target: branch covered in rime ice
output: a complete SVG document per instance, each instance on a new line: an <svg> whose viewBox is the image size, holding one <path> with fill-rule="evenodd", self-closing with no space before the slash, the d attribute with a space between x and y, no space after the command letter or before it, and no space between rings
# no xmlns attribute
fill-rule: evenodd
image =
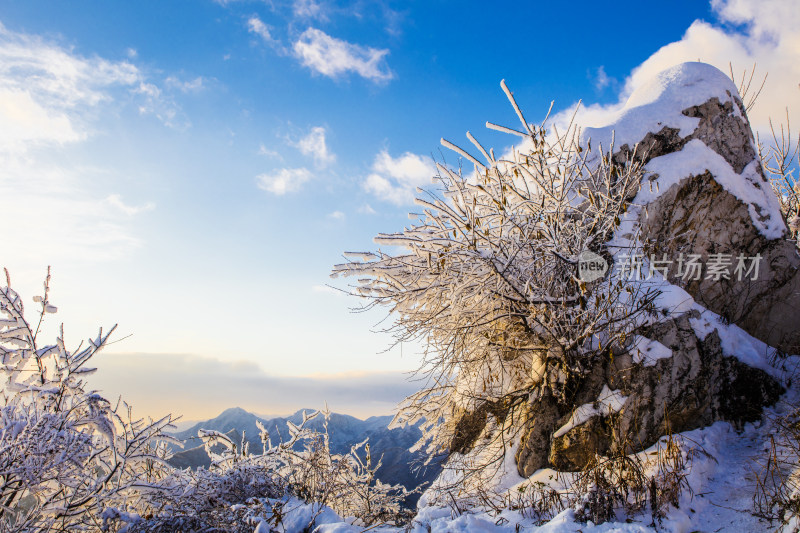
<svg viewBox="0 0 800 533"><path fill-rule="evenodd" d="M262 454L251 453L243 434L240 443L217 431L201 430L199 435L212 462L211 468L177 470L167 463L174 445L182 443L164 432L173 422L171 415L156 421L133 418L131 407L121 401L114 406L98 393L86 389L84 378L94 371L86 363L106 346L115 326L69 351L62 330L54 345L39 345L37 336L47 315L57 311L49 300L49 269L42 295L34 298L40 309L35 329L26 318L22 301L8 280L0 292L0 359L3 387L0 396L0 532L117 531L121 532L242 531L286 530L283 520L293 513L310 530L324 514L329 521L334 510L366 527L376 524L401 521L408 518L399 503L411 493L399 485L389 486L375 477L382 460L372 457L366 440L346 454L331 454L327 429L328 409L323 433L312 431L305 425L320 413L304 415L300 425L290 424L290 440L274 444L265 428L261 425Z"/></svg>
<svg viewBox="0 0 800 533"><path fill-rule="evenodd" d="M165 477L170 468L165 462L167 456L163 442L169 438L161 432L173 421L169 416L156 421L133 418L129 407L124 404L113 405L98 393L86 390L84 378L94 372L86 363L105 347L116 326L89 339L74 350L67 349L62 326L55 344L42 346L37 335L46 316L57 311L49 300L49 268L42 295L33 298L40 310L35 330L25 317L22 299L11 287L10 278L6 270L6 286L0 288L0 357L3 386L0 396L0 530L7 532L96 530L103 507L127 499L141 491L143 487Z"/></svg>
<svg viewBox="0 0 800 533"><path fill-rule="evenodd" d="M589 282L577 276L581 252L591 251L611 263L618 250L606 246L639 189L644 171L637 148L626 161L610 157L614 147L581 147L578 128L572 122L564 133L547 127L546 119L539 126L528 123L504 81L501 85L522 124L520 130L488 123L486 127L521 138L519 144L499 159L470 133L466 135L483 160L443 138L442 144L473 164L475 171L467 173L438 164L439 193L421 193L416 202L422 209L414 224L400 232L378 234L376 244L402 247L404 252L394 254L380 251L345 255L349 261L335 266L332 276L352 276L359 279L352 293L365 299L364 309L384 305L396 319L390 329L398 343L421 338L425 343L423 363L418 372L425 380L425 388L403 401L393 424L423 424L423 441L430 455L456 453L468 413L494 414L498 426L493 436L481 441L490 452L471 471L500 462L520 427L513 419L531 401L545 393L564 400L568 378L583 373L593 359L608 354L609 347L626 345L646 314L653 312L654 290L611 274ZM637 249L637 235L628 235L631 254Z"/></svg>
<svg viewBox="0 0 800 533"><path fill-rule="evenodd" d="M798 159L800 152L800 134L793 138L787 109L786 124L780 123L777 131L770 118L772 141L765 147L761 140L757 139L759 154L763 167L769 178L771 185L780 204L781 211L787 223L792 238L797 239L800 235L800 182L794 174L797 169Z"/></svg>

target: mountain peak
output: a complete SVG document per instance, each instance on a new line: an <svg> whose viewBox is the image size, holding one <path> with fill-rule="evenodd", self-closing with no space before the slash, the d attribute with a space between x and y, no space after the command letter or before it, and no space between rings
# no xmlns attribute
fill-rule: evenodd
<svg viewBox="0 0 800 533"><path fill-rule="evenodd" d="M226 409L215 418L219 418L225 416L232 416L236 415L240 416L245 415L256 416L251 413L240 407L233 407Z"/></svg>

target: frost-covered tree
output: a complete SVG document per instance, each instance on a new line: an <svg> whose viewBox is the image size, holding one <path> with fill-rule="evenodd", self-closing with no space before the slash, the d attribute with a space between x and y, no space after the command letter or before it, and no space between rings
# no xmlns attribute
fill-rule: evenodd
<svg viewBox="0 0 800 533"><path fill-rule="evenodd" d="M49 269L42 295L34 298L40 310L37 325L34 329L25 317L22 299L12 288L6 271L6 287L0 287L0 378L2 385L0 396L0 531L9 532L98 530L104 507L119 501L136 501L136 495L156 485L171 469L164 461L165 449L157 443L172 420L169 416L157 421L134 419L128 406L119 403L115 406L96 392L86 389L85 377L95 371L87 366L88 361L105 347L114 327L72 350L67 348L63 327L54 345L43 345L38 338L45 315L57 312L49 300Z"/></svg>
<svg viewBox="0 0 800 533"><path fill-rule="evenodd" d="M347 253L348 262L334 267L333 276L358 276L355 294L367 299L366 308L385 304L396 319L391 329L398 343L422 338L425 346L420 374L426 378L425 387L402 402L394 424L421 423L430 455L448 451L452 457L475 438L470 420L481 419L475 426L482 429L484 419L490 426L479 440L482 451L470 470L484 473L488 464L498 464L514 441L515 421L528 403L545 394L568 404L575 383L598 357L607 356L609 346L625 346L644 314L652 312L655 293L640 284L613 274L594 280L578 276L578 262L588 257L611 259L607 244L643 179L640 149L634 148L629 157L610 157L614 146L581 147L577 128L572 124L564 131L546 127L547 118L539 125L529 125L505 83L500 83L522 124L519 130L487 123L488 128L519 137L519 145L501 158L466 133L484 161L443 139L442 144L458 153L474 169L473 173L438 165L439 192L418 193L422 212L411 216L415 223L400 232L377 235L377 244L401 247L402 252ZM632 247L637 237L629 234L630 240L615 244Z"/></svg>

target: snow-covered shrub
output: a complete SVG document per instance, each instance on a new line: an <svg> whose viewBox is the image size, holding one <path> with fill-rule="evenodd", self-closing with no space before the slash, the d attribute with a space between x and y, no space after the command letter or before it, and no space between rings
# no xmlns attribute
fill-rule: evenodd
<svg viewBox="0 0 800 533"><path fill-rule="evenodd" d="M304 442L302 451L295 451L294 446L286 446L277 450L285 465L279 472L284 473L295 493L306 501L327 505L345 517L355 517L358 525L369 526L379 522L401 522L408 518L407 513L402 510L401 503L410 493L401 485L389 485L380 481L375 474L381 466L381 459L373 460L368 439L354 445L347 454L331 454L327 428L328 412L323 413L326 419L324 432L305 431L301 438Z"/></svg>
<svg viewBox="0 0 800 533"><path fill-rule="evenodd" d="M327 430L319 432L306 428L306 423L320 414L316 412L305 416L300 426L289 422L290 440L274 444L265 428L259 424L264 447L261 453L250 452L244 436L239 444L223 433L200 429L199 435L212 462L209 468L177 470L161 481L157 491L142 497L148 500L149 516L133 512L123 506L105 512L105 528L112 530L162 532L181 530L197 530L252 531L262 522L267 530L289 531L285 521L303 522L299 530L313 528L323 516L328 521L334 512L343 517L352 517L352 522L365 527L384 522L400 523L408 518L399 503L409 494L404 487L384 484L374 477L381 461L374 465L366 441L354 446L348 454L331 454Z"/></svg>
<svg viewBox="0 0 800 533"><path fill-rule="evenodd" d="M569 402L571 388L600 357L609 357L609 346L623 346L631 339L641 317L652 312L655 293L638 284L612 275L594 280L578 278L578 264L585 252L608 261L611 257L605 246L640 186L643 173L640 149L634 148L629 157L611 157L613 146L581 147L576 126L561 132L528 124L507 86L501 84L523 126L520 131L487 122L487 127L519 137L520 145L500 159L468 133L468 138L482 155L485 163L446 140L441 141L474 166L474 173L465 173L440 164L437 178L442 194L420 192L421 213L413 217L417 222L401 232L377 235L377 244L405 247L404 253L378 252L346 254L350 262L335 266L333 275L359 276L355 294L368 300L366 307L387 305L396 318L392 329L397 342L424 339L424 358L419 372L428 379L426 388L404 400L393 424L421 423L428 454L451 453L448 469L469 450L469 461L459 467L466 475L478 477L472 488L487 484L517 441L524 409L536 398L546 394L560 402ZM464 475L452 479L452 486L467 490Z"/></svg>
<svg viewBox="0 0 800 533"><path fill-rule="evenodd" d="M369 526L379 522L403 520L404 516L399 503L410 493L400 485L388 485L376 478L375 474L381 465L381 460L373 461L367 439L351 447L348 454L335 454L331 452L329 435L327 427L330 413L327 409L321 413L325 419L323 432L314 431L305 424L321 414L320 410L310 414L304 412L300 426L287 421L291 438L286 442L273 444L267 430L258 423L264 448L261 455L249 455L245 449L237 458L237 449L243 450L244 444L237 448L226 435L201 431L200 436L206 441L206 448L212 460L212 468L228 468L244 460L262 464L276 475L291 494L321 509L328 507L345 517L354 517L359 524ZM225 445L223 454L214 454L210 445L219 440Z"/></svg>
<svg viewBox="0 0 800 533"><path fill-rule="evenodd" d="M211 469L177 470L167 464L169 436L164 433L173 420L171 415L156 421L133 418L131 407L120 401L115 406L95 391L87 390L84 378L94 372L86 363L105 347L116 326L70 351L66 346L63 327L54 345L42 345L38 337L45 315L57 312L49 300L49 270L42 295L34 298L40 309L36 328L26 319L21 297L12 289L7 271L5 287L0 287L0 379L3 385L0 394L0 532L77 531L159 531L198 530L252 531L262 524L279 529L290 513L296 521L301 514L310 526L324 514L330 522L334 509L364 525L404 518L399 504L408 494L404 487L384 485L374 476L381 462L373 463L366 440L346 454L331 454L327 434L310 431L304 424L291 427L292 440L273 446L265 430L263 454L251 454L244 440L238 447L225 435L209 431L200 432L213 462ZM213 452L215 442L226 447L221 454Z"/></svg>
<svg viewBox="0 0 800 533"><path fill-rule="evenodd" d="M538 525L545 524L563 511L572 509L574 521L598 524L629 519L639 520L648 515L652 526L660 527L672 508L680 508L685 495L693 493L688 481L696 457L701 456L716 461L695 442L680 435L675 435L667 428L666 435L650 448L636 453L625 453L624 446L606 455L596 455L579 471L566 473L545 468L529 479L516 478L519 482L505 488L489 484L466 491L461 487L446 483L426 492L423 498L425 506L448 509L453 516L475 513L498 517L514 512Z"/></svg>
<svg viewBox="0 0 800 533"><path fill-rule="evenodd" d="M84 377L95 371L86 365L107 343L114 327L72 350L67 349L63 328L54 345L42 345L37 337L45 315L57 312L49 300L49 269L43 295L33 298L39 307L38 325L34 329L25 317L22 299L12 288L6 271L6 287L0 287L0 377L2 384L0 395L0 531L9 532L97 530L104 507L120 502L138 502L137 495L160 482L172 469L164 462L166 450L157 443L172 420L169 416L157 421L134 419L127 405L118 403L114 406L99 394L85 389Z"/></svg>
<svg viewBox="0 0 800 533"><path fill-rule="evenodd" d="M627 517L635 516L649 507L652 525L660 524L670 507L679 508L681 496L685 491L692 492L687 479L694 456L703 451L691 446L680 437L667 431L667 435L655 445L655 449L641 453L627 454L623 451L618 451L608 456L595 456L575 478L569 492L572 506L576 507L576 520L581 521L591 521L596 524L616 520L618 510Z"/></svg>
<svg viewBox="0 0 800 533"><path fill-rule="evenodd" d="M284 488L273 472L252 461L245 460L221 469L174 470L151 491L138 495L137 501L117 502L116 506L106 508L102 516L103 531L148 532L199 531L239 531L251 533L261 521L276 525L280 522L285 501Z"/></svg>
<svg viewBox="0 0 800 533"><path fill-rule="evenodd" d="M783 403L787 411L782 414L768 416L766 421L773 429L770 439L770 445L762 456L757 459L756 490L753 498L755 515L781 523L787 531L797 531L800 527L800 407L795 400ZM800 133L792 137L788 108L786 108L786 123L780 122L777 129L770 118L770 137L765 144L757 135L758 154L764 171L780 204L780 208L790 232L790 238L795 238L800 248L800 177L795 174L800 163ZM739 82L739 91L743 95L748 92L755 70L755 64L749 76L744 73ZM787 355L776 349L771 363L779 368ZM747 106L748 111L754 106L767 78L766 74L760 87L750 99ZM797 378L795 371L787 384ZM731 67L731 76L735 83L736 78Z"/></svg>

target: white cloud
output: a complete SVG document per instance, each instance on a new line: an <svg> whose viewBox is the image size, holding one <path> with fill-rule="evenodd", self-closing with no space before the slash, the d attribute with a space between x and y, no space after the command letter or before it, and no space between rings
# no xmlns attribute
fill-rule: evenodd
<svg viewBox="0 0 800 533"><path fill-rule="evenodd" d="M67 48L33 35L12 32L0 24L0 169L0 195L4 202L4 219L13 222L14 230L3 233L3 246L8 252L5 262L17 272L40 267L45 256L47 262L63 265L74 261L104 261L124 257L141 244L130 219L133 215L152 209L152 204L129 206L123 203L121 197L102 188L116 175L117 171L81 167L77 156L68 166L61 166L60 159L99 128L96 118L100 106L107 106L122 89L125 96L141 90L145 100L159 97L159 88L148 84L139 69L127 61L110 61L98 56L84 57Z"/></svg>
<svg viewBox="0 0 800 533"><path fill-rule="evenodd" d="M626 80L618 103L607 106L594 105L584 108L577 119L585 126L603 125L611 122L632 92L659 72L681 62L700 60L713 65L729 74L729 64L733 65L737 81L756 63L757 71L751 91L757 90L765 73L770 73L765 86L753 110L748 113L752 126L763 135L769 131L769 117L779 121L785 116L787 105L790 112L790 122L800 125L800 62L797 57L800 46L800 11L793 0L712 0L711 5L721 20L734 26L719 27L700 20L694 21L679 41L665 45L632 71ZM563 119L570 112L562 112L556 119Z"/></svg>
<svg viewBox="0 0 800 533"><path fill-rule="evenodd" d="M129 216L131 216L143 212L151 211L155 208L155 204L151 202L148 202L139 206L136 206L125 204L119 194L112 194L105 198L105 202L109 205L117 209L121 212Z"/></svg>
<svg viewBox="0 0 800 533"><path fill-rule="evenodd" d="M358 212L362 214L373 215L377 213L369 204L363 204L358 210Z"/></svg>
<svg viewBox="0 0 800 533"><path fill-rule="evenodd" d="M316 0L295 0L293 4L293 12L296 17L326 19L326 14L323 8L322 3Z"/></svg>
<svg viewBox="0 0 800 533"><path fill-rule="evenodd" d="M329 214L328 217L334 220L343 221L346 217L346 216L344 212L337 210Z"/></svg>
<svg viewBox="0 0 800 533"><path fill-rule="evenodd" d="M292 169L284 168L275 171L269 174L261 174L256 177L257 185L260 188L276 195L282 195L299 191L305 183L311 179L312 174L307 168L296 168Z"/></svg>
<svg viewBox="0 0 800 533"><path fill-rule="evenodd" d="M180 107L170 95L164 95L162 89L152 83L141 81L138 86L133 92L143 97L138 109L141 115L153 115L166 126L180 130L184 130L190 127L191 123L188 119L182 112ZM175 86L170 84L168 79L168 85Z"/></svg>
<svg viewBox="0 0 800 533"><path fill-rule="evenodd" d="M297 148L302 154L313 158L316 165L320 167L325 167L335 161L335 154L329 151L326 141L326 132L325 127L317 126L312 128L308 135L291 144Z"/></svg>
<svg viewBox="0 0 800 533"><path fill-rule="evenodd" d="M258 36L263 42L267 44L280 55L289 55L290 51L286 49L282 42L272 34L273 28L269 25L265 23L257 16L253 15L247 21L247 27L249 32ZM228 54L223 58L226 60L230 59L230 54Z"/></svg>
<svg viewBox="0 0 800 533"><path fill-rule="evenodd" d="M181 80L175 76L168 76L165 81L166 85L170 87L178 90L184 93L196 92L204 89L205 80L201 75L191 80L187 80L185 81Z"/></svg>
<svg viewBox="0 0 800 533"><path fill-rule="evenodd" d="M3 162L3 175L0 179L0 197L4 198L3 218L12 222L14 230L3 232L3 249L7 251L4 261L16 273L39 272L44 256L49 264L63 265L83 261L112 261L126 257L143 243L136 234L131 217L154 208L152 202L139 206L127 206L116 193L103 196L97 186L85 183L93 169L77 168L64 169L44 161L36 162L26 159L7 158Z"/></svg>
<svg viewBox="0 0 800 533"><path fill-rule="evenodd" d="M32 96L31 92L17 88L0 88L0 151L21 153L33 144L61 144L78 141L85 138L86 134L64 111L49 110Z"/></svg>
<svg viewBox="0 0 800 533"><path fill-rule="evenodd" d="M393 75L385 64L384 58L390 52L386 49L379 49L357 45L332 37L320 30L313 28L308 28L293 45L295 55L303 65L318 73L332 78L336 78L348 72L354 72L366 79L376 82L383 82L392 79Z"/></svg>
<svg viewBox="0 0 800 533"><path fill-rule="evenodd" d="M34 146L75 142L86 138L87 131L81 117L83 111L111 99L108 90L115 86L136 86L142 77L136 66L125 61L113 62L98 58L83 58L37 37L9 31L0 23L0 151L20 154Z"/></svg>
<svg viewBox="0 0 800 533"><path fill-rule="evenodd" d="M399 205L413 203L417 188L430 185L432 177L438 174L432 158L407 152L396 158L391 157L387 150L382 150L376 157L372 167L372 173L368 175L362 185L364 189L381 199Z"/></svg>
<svg viewBox="0 0 800 533"><path fill-rule="evenodd" d="M253 16L248 19L247 23L248 31L257 35L263 39L266 43L274 43L276 41L271 34L269 25L267 25L256 16Z"/></svg>
<svg viewBox="0 0 800 533"><path fill-rule="evenodd" d="M599 91L604 89L609 86L612 82L617 81L612 78L608 76L605 70L604 66L601 65L595 72L594 77L594 82L595 88Z"/></svg>
<svg viewBox="0 0 800 533"><path fill-rule="evenodd" d="M165 404L174 413L197 419L214 417L226 407L237 406L256 412L267 410L271 412L287 414L301 408L325 406L326 401L333 411L364 417L374 415L390 414L401 400L418 389L418 384L411 381L401 372L370 372L291 377L271 375L250 361L226 361L193 355L173 354L109 353L93 362L98 369L90 378L90 385L108 397L115 397L119 394L135 408L135 414L159 417L167 414Z"/></svg>
<svg viewBox="0 0 800 533"><path fill-rule="evenodd" d="M10 31L0 24L0 132L0 151L21 153L30 148L44 145L69 143L85 139L88 132L85 116L90 109L113 100L114 91L120 88L140 96L139 113L154 115L166 125L174 127L185 127L189 122L180 119L180 107L155 84L148 81L143 73L129 61L111 61L98 57L83 57L60 45L46 41L39 37ZM180 83L177 78L167 77L167 86L186 91L199 89L202 85L202 78ZM137 56L130 48L127 53L130 59Z"/></svg>
<svg viewBox="0 0 800 533"><path fill-rule="evenodd" d="M280 153L275 150L270 149L266 147L263 143L259 143L258 155L274 158L282 160Z"/></svg>

